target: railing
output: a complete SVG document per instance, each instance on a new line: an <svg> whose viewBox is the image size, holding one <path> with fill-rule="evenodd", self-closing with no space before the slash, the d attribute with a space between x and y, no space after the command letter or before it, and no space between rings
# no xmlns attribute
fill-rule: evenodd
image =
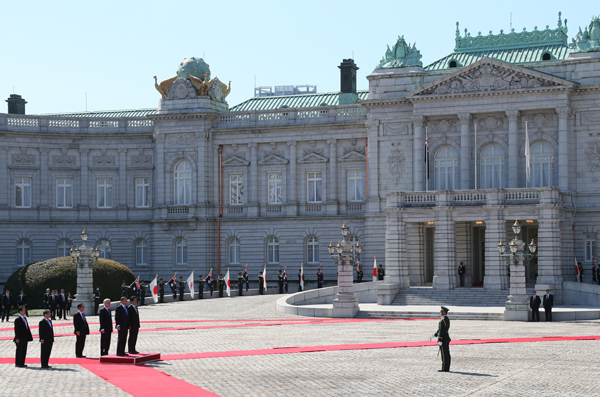
<svg viewBox="0 0 600 397"><path fill-rule="evenodd" d="M168 208L168 214L189 214L189 207L170 207L172 208Z"/></svg>
<svg viewBox="0 0 600 397"><path fill-rule="evenodd" d="M67 119L49 119L48 123L48 127L70 128L79 128L79 120Z"/></svg>
<svg viewBox="0 0 600 397"><path fill-rule="evenodd" d="M153 127L154 125L153 121L151 120L127 120L127 127L130 128L140 128Z"/></svg>
<svg viewBox="0 0 600 397"><path fill-rule="evenodd" d="M435 205L436 199L436 195L428 193L407 193L403 199L404 204L408 206L415 205Z"/></svg>
<svg viewBox="0 0 600 397"><path fill-rule="evenodd" d="M37 119L30 118L26 118L8 117L8 126L11 127L39 127L39 120Z"/></svg>
<svg viewBox="0 0 600 397"><path fill-rule="evenodd" d="M484 193L457 193L459 194L454 194L453 199L454 202L465 203L479 202L486 201L486 194Z"/></svg>
<svg viewBox="0 0 600 397"><path fill-rule="evenodd" d="M119 122L117 121L104 120L98 121L99 120L94 120L89 122L89 128L118 128L119 126Z"/></svg>
<svg viewBox="0 0 600 397"><path fill-rule="evenodd" d="M356 202L358 203L346 203L346 211L347 213L354 212L361 212L362 210L362 203Z"/></svg>
<svg viewBox="0 0 600 397"><path fill-rule="evenodd" d="M243 214L244 208L243 206L231 206L227 207L227 213L230 215L236 215Z"/></svg>
<svg viewBox="0 0 600 397"><path fill-rule="evenodd" d="M524 201L539 200L540 196L538 191L514 191L512 192L506 192L505 195L505 200L510 201Z"/></svg>
<svg viewBox="0 0 600 397"><path fill-rule="evenodd" d="M308 213L312 213L321 212L322 206L321 208L321 204L306 204L305 208L305 212Z"/></svg>
<svg viewBox="0 0 600 397"><path fill-rule="evenodd" d="M277 120L288 119L289 113L290 112L284 112L280 113L261 113L257 114L257 121Z"/></svg>
<svg viewBox="0 0 600 397"><path fill-rule="evenodd" d="M268 205L266 208L266 212L270 214L277 213L281 213L282 211L282 206L280 205Z"/></svg>
<svg viewBox="0 0 600 397"><path fill-rule="evenodd" d="M298 111L296 115L297 120L298 119L313 119L324 118L328 118L328 110L311 110L307 111Z"/></svg>
<svg viewBox="0 0 600 397"><path fill-rule="evenodd" d="M250 115L248 114L234 114L232 115L225 115L220 117L219 119L220 123L226 124L229 123L242 123L250 121Z"/></svg>
<svg viewBox="0 0 600 397"><path fill-rule="evenodd" d="M344 118L357 116L361 116L365 115L366 117L366 108L361 107L359 108L348 108L338 109L337 112L337 116L340 117Z"/></svg>
<svg viewBox="0 0 600 397"><path fill-rule="evenodd" d="M0 130L22 131L45 132L91 133L108 132L112 132L125 133L129 131L142 132L152 132L154 129L154 121L144 118L135 118L131 119L121 118L103 118L105 119L82 117L33 116L29 115L0 114Z"/></svg>

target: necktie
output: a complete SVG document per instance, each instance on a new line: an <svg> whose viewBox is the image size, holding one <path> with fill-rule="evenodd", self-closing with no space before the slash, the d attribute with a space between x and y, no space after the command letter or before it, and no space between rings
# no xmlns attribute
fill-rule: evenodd
<svg viewBox="0 0 600 397"><path fill-rule="evenodd" d="M86 318L85 320L85 316L83 312L81 312L81 314L83 321L87 323Z"/></svg>
<svg viewBox="0 0 600 397"><path fill-rule="evenodd" d="M126 316L128 314L127 309L125 305L123 305L124 310L125 308Z"/></svg>
<svg viewBox="0 0 600 397"><path fill-rule="evenodd" d="M28 330L29 328L28 323L26 319L24 318L26 317L22 317L23 321L24 321L27 328Z"/></svg>
<svg viewBox="0 0 600 397"><path fill-rule="evenodd" d="M52 328L52 324L50 320L48 318L47 321L51 328Z"/></svg>

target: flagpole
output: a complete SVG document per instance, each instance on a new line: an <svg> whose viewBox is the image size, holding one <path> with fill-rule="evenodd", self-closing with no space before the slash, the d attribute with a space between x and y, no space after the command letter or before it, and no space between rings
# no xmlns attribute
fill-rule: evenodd
<svg viewBox="0 0 600 397"><path fill-rule="evenodd" d="M425 127L426 131L426 141L425 164L426 187L426 192L428 192L428 187L429 179L428 168L429 164L428 159L429 155L428 138L428 128L427 126Z"/></svg>
<svg viewBox="0 0 600 397"><path fill-rule="evenodd" d="M477 123L474 124L475 130L475 136L474 141L475 139L474 146L475 168L475 190L477 190L478 184L478 173L477 154Z"/></svg>
<svg viewBox="0 0 600 397"><path fill-rule="evenodd" d="M526 120L526 132L525 147L526 167L526 187L529 188L530 186L530 153L529 146L528 127L528 123Z"/></svg>

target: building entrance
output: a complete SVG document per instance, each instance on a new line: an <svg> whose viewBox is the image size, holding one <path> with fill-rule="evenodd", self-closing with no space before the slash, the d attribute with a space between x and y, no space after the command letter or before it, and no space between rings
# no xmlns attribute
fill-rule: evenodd
<svg viewBox="0 0 600 397"><path fill-rule="evenodd" d="M425 277L425 283L430 285L433 281L434 271L434 228L430 227L425 227L425 250L424 261L425 269L424 273Z"/></svg>
<svg viewBox="0 0 600 397"><path fill-rule="evenodd" d="M474 227L472 235L473 240L472 243L472 286L483 286L483 282L485 275L485 227Z"/></svg>
<svg viewBox="0 0 600 397"><path fill-rule="evenodd" d="M538 265L537 251L534 256L526 267L526 283L537 283ZM522 226L522 235L526 236L525 243L525 250L529 253L529 246L528 246L532 239L537 243L538 241L538 228L534 226L528 226L524 228Z"/></svg>

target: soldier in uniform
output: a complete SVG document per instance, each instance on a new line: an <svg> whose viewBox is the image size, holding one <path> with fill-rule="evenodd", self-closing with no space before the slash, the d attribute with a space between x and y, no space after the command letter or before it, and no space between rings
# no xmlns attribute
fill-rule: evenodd
<svg viewBox="0 0 600 397"><path fill-rule="evenodd" d="M258 276L259 290L259 294L262 295L264 294L264 286L263 282L264 282L263 272L261 271Z"/></svg>
<svg viewBox="0 0 600 397"><path fill-rule="evenodd" d="M243 294L243 288L245 280L241 272L239 272L238 277L238 296L242 296Z"/></svg>
<svg viewBox="0 0 600 397"><path fill-rule="evenodd" d="M324 278L323 274L321 270L321 268L319 268L317 275L318 288L322 288L324 283Z"/></svg>
<svg viewBox="0 0 600 397"><path fill-rule="evenodd" d="M438 343L442 357L442 369L437 372L449 372L451 362L451 358L449 350L449 343L451 340L448 331L450 327L450 321L447 316L449 310L446 306L441 306L440 314L441 318L438 325L438 331L431 337L437 337Z"/></svg>
<svg viewBox="0 0 600 397"><path fill-rule="evenodd" d="M301 292L303 290L302 285L302 270L299 270L298 277L299 284L299 288L298 291Z"/></svg>
<svg viewBox="0 0 600 397"><path fill-rule="evenodd" d="M247 269L247 264L243 276L245 281L246 287L246 291L250 290L249 289L249 277Z"/></svg>
<svg viewBox="0 0 600 397"><path fill-rule="evenodd" d="M164 292L165 284L166 284L163 280L163 278L160 278L158 283L159 287L159 303L164 303Z"/></svg>
<svg viewBox="0 0 600 397"><path fill-rule="evenodd" d="M219 273L218 280L218 287L219 297L223 297L223 293L225 284L225 281L223 276L222 273Z"/></svg>
<svg viewBox="0 0 600 397"><path fill-rule="evenodd" d="M127 289L130 288L126 285L126 281L124 280L122 281L121 290L121 296L128 296Z"/></svg>
<svg viewBox="0 0 600 397"><path fill-rule="evenodd" d="M463 262L460 262L460 264L458 267L458 272L460 280L460 287L464 287L464 278L466 270L465 266L464 266Z"/></svg>
<svg viewBox="0 0 600 397"><path fill-rule="evenodd" d="M140 293L138 281L139 277L135 280L134 281L130 286L134 295L135 295L138 301L139 301L140 295Z"/></svg>
<svg viewBox="0 0 600 397"><path fill-rule="evenodd" d="M210 296L212 296L214 288L213 284L212 269L211 269L208 276L206 277L205 281L208 285L210 290Z"/></svg>
<svg viewBox="0 0 600 397"><path fill-rule="evenodd" d="M144 281L145 280L141 280L140 285L140 306L143 306L145 303L146 290L147 286Z"/></svg>
<svg viewBox="0 0 600 397"><path fill-rule="evenodd" d="M284 267L283 278L283 280L285 293L288 293L288 284L287 273Z"/></svg>
<svg viewBox="0 0 600 397"><path fill-rule="evenodd" d="M378 280L384 280L385 272L385 271L380 263L377 273L378 273Z"/></svg>
<svg viewBox="0 0 600 397"><path fill-rule="evenodd" d="M168 282L168 284L172 292L173 298L174 302L175 301L177 297L176 292L177 283L176 282L176 272L175 274Z"/></svg>
<svg viewBox="0 0 600 397"><path fill-rule="evenodd" d="M597 270L594 262L593 261L592 268L592 284L598 283L597 282Z"/></svg>
<svg viewBox="0 0 600 397"><path fill-rule="evenodd" d="M284 284L282 272L280 269L278 275L278 280L279 294L282 294L283 292L283 284Z"/></svg>
<svg viewBox="0 0 600 397"><path fill-rule="evenodd" d="M182 276L181 275L178 283L179 291L179 301L184 301L184 294L185 286L185 282L182 278Z"/></svg>
<svg viewBox="0 0 600 397"><path fill-rule="evenodd" d="M361 269L359 265L357 268L357 281L358 283L362 282L364 274L362 269Z"/></svg>
<svg viewBox="0 0 600 397"><path fill-rule="evenodd" d="M198 281L199 291L199 299L203 299L204 280L201 274L200 273Z"/></svg>
<svg viewBox="0 0 600 397"><path fill-rule="evenodd" d="M94 295L94 315L97 315L98 313L98 307L100 304L100 293L99 288L96 288ZM61 306L65 304L61 302Z"/></svg>

